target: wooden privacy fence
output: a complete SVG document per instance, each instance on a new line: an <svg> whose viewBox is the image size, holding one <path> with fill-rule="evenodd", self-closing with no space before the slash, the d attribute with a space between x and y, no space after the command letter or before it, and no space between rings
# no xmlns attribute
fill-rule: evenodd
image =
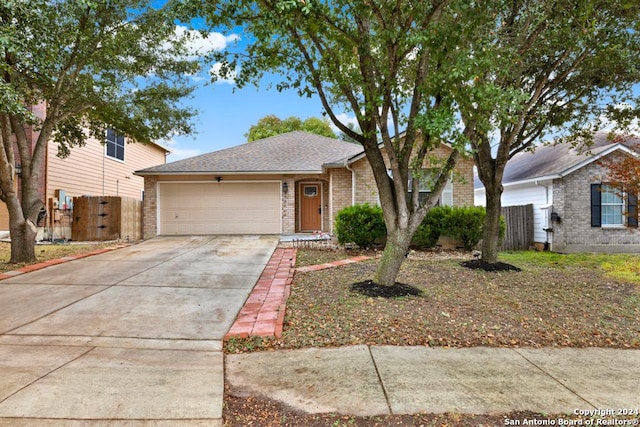
<svg viewBox="0 0 640 427"><path fill-rule="evenodd" d="M73 197L73 210L72 241L100 241L120 239L127 240L140 240L142 236L142 201L132 198L112 196L98 197Z"/></svg>
<svg viewBox="0 0 640 427"><path fill-rule="evenodd" d="M503 250L528 250L534 243L534 223L533 204L527 204L529 205L503 207L502 211L506 224L506 233L501 248Z"/></svg>

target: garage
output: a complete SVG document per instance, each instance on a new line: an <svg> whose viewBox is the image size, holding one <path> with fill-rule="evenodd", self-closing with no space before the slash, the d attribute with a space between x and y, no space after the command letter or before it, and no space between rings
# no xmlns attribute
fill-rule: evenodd
<svg viewBox="0 0 640 427"><path fill-rule="evenodd" d="M281 185L280 181L228 182L160 182L158 186L158 234L168 235L239 234L281 234L281 204L280 189Z"/></svg>

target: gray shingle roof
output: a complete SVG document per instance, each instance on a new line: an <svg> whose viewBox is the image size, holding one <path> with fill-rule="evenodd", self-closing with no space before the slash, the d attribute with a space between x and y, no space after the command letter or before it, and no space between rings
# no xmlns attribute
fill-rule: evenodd
<svg viewBox="0 0 640 427"><path fill-rule="evenodd" d="M609 132L601 131L594 135L593 144L589 147L580 144L574 148L569 144L560 144L537 147L535 151L519 153L508 162L503 177L504 184L560 175L585 162L596 157L613 146L612 142L607 137ZM636 137L621 140L621 144L640 152L640 138ZM483 185L477 179L476 188Z"/></svg>
<svg viewBox="0 0 640 427"><path fill-rule="evenodd" d="M141 175L201 173L272 173L276 172L291 173L297 172L308 173L321 173L323 164L331 163L343 158L355 155L363 151L360 145L301 131L295 131L284 134L197 156L141 170L135 173Z"/></svg>

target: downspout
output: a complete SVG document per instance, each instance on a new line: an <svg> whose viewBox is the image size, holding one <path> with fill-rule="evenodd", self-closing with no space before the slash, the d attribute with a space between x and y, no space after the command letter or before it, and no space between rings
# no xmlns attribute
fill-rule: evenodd
<svg viewBox="0 0 640 427"><path fill-rule="evenodd" d="M351 203L353 207L355 204L355 194L356 176L355 172L350 166L347 161L345 164L346 169L351 172L352 178L352 182L351 186L352 188Z"/></svg>
<svg viewBox="0 0 640 427"><path fill-rule="evenodd" d="M329 198L328 202L329 210L329 232L333 234L333 170L329 169Z"/></svg>
<svg viewBox="0 0 640 427"><path fill-rule="evenodd" d="M550 236L553 231L553 227L549 227L549 218L547 218L547 228L542 229L545 231L546 235L546 241L544 247L544 251L548 251L551 249ZM545 190L545 205L548 206L550 205L549 198L549 186L541 184L540 184L538 180L535 180L534 183L537 186L543 187Z"/></svg>

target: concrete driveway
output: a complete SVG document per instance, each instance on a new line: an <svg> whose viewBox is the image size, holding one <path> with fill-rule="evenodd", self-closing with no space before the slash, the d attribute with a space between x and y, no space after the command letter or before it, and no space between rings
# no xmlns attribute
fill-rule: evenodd
<svg viewBox="0 0 640 427"><path fill-rule="evenodd" d="M223 393L223 359L221 341L268 261L279 239L274 236L205 236L201 237L161 237L123 249L50 267L0 282L0 425L53 426L83 425L174 426L221 425Z"/></svg>

